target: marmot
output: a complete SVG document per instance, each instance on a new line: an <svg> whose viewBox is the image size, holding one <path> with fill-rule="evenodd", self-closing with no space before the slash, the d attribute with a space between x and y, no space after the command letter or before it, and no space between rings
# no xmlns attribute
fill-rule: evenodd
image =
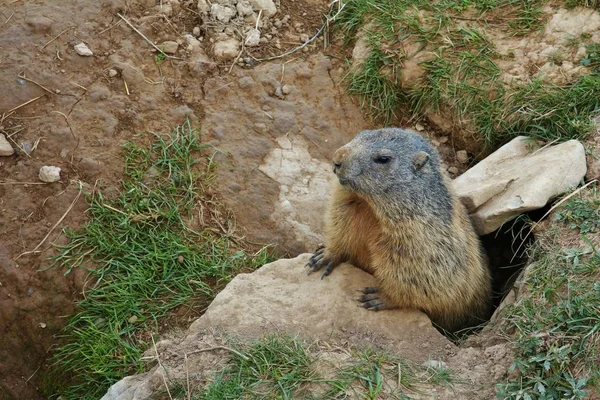
<svg viewBox="0 0 600 400"><path fill-rule="evenodd" d="M337 150L333 157L334 170L339 182L335 182L326 222L327 246L318 248L308 263L310 273L325 266L322 277L327 276L335 266L347 261L375 276L381 285L377 288L369 287L361 289L363 294L358 300L369 310L380 310L394 308L410 308L424 311L438 327L448 332L453 332L480 324L489 318L492 301L490 272L477 235L472 226L465 208L450 188L449 179L440 164L439 154L425 138L418 134L395 128L362 131L349 143Z"/></svg>

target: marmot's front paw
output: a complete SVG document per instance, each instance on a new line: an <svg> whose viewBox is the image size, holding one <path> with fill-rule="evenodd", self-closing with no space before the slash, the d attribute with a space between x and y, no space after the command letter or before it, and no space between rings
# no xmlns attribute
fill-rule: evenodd
<svg viewBox="0 0 600 400"><path fill-rule="evenodd" d="M387 309L388 306L381 293L379 288L375 287L366 287L358 290L364 294L357 299L361 304L361 306L369 310L377 311Z"/></svg>
<svg viewBox="0 0 600 400"><path fill-rule="evenodd" d="M334 267L340 263L333 260L327 253L325 246L320 246L311 257L305 266L309 266L308 274L321 269L325 264L326 266L321 276L321 280L322 279L330 274Z"/></svg>

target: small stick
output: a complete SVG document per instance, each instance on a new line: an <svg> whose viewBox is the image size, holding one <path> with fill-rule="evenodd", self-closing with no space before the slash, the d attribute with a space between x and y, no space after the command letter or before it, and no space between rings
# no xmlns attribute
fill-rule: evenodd
<svg viewBox="0 0 600 400"><path fill-rule="evenodd" d="M246 361L250 359L248 357L233 349L228 347L222 346L217 346L213 347L196 350L185 354L188 355L209 351L218 350L218 349L230 351Z"/></svg>
<svg viewBox="0 0 600 400"><path fill-rule="evenodd" d="M88 89L81 85L75 82L71 81L69 82L72 83L72 84L77 86L82 89L86 91L88 91Z"/></svg>
<svg viewBox="0 0 600 400"><path fill-rule="evenodd" d="M15 10L8 18L5 22L4 24L8 23L9 21L16 12Z"/></svg>
<svg viewBox="0 0 600 400"><path fill-rule="evenodd" d="M57 39L64 33L73 28L67 28L62 31L56 36L41 47L39 51L41 52L42 50L52 42Z"/></svg>
<svg viewBox="0 0 600 400"><path fill-rule="evenodd" d="M126 93L129 97L130 94L127 83L125 79L123 79L124 86L126 91Z"/></svg>
<svg viewBox="0 0 600 400"><path fill-rule="evenodd" d="M28 78L24 75L24 71L22 71L22 72L18 74L18 77L27 81L31 82L35 84L41 88L49 93L54 94L52 95L56 94L56 93L47 88L35 81L29 78Z"/></svg>
<svg viewBox="0 0 600 400"><path fill-rule="evenodd" d="M76 141L79 142L78 138L75 135L72 128L69 120L67 116L63 112L57 111L52 111L50 112L56 113L62 115L65 119L70 130L71 134Z"/></svg>
<svg viewBox="0 0 600 400"><path fill-rule="evenodd" d="M12 112L33 102L45 96L46 95L41 95L22 104L6 112L6 117L3 117L3 119L7 118Z"/></svg>
<svg viewBox="0 0 600 400"><path fill-rule="evenodd" d="M160 53L164 55L165 57L175 59L181 60L181 58L176 57L168 55L148 38L134 26L124 17L119 13L116 14L124 21L137 33L143 38L153 47Z"/></svg>
<svg viewBox="0 0 600 400"><path fill-rule="evenodd" d="M48 238L54 230L64 219L74 206L79 199L82 192L82 186L80 181L79 191L72 202L63 215L54 225L42 240L33 250L22 253L13 260L18 260L21 256L37 252L38 250Z"/></svg>
<svg viewBox="0 0 600 400"><path fill-rule="evenodd" d="M151 336L152 341L156 356L157 361L161 370L161 375L170 400L173 400L167 383L166 380L164 372L165 369L160 360L155 341L153 336Z"/></svg>
<svg viewBox="0 0 600 400"><path fill-rule="evenodd" d="M118 25L123 21L120 20L118 21L114 24L105 29L98 33L100 35L113 28Z"/></svg>

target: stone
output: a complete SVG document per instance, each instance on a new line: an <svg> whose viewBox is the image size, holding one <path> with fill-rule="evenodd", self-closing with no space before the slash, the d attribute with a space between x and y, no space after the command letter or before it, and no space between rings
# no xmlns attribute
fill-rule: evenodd
<svg viewBox="0 0 600 400"><path fill-rule="evenodd" d="M459 171L459 169L457 167L453 166L451 167L449 167L447 171L451 174L453 175L457 175Z"/></svg>
<svg viewBox="0 0 600 400"><path fill-rule="evenodd" d="M239 51L240 43L237 39L233 38L229 38L216 42L213 47L213 53L215 57L221 61L225 61L232 60L238 55Z"/></svg>
<svg viewBox="0 0 600 400"><path fill-rule="evenodd" d="M206 13L210 11L211 9L211 5L206 1L208 0L198 0L197 8L199 13Z"/></svg>
<svg viewBox="0 0 600 400"><path fill-rule="evenodd" d="M210 11L211 15L219 21L224 22L222 23L227 23L236 15L236 11L228 6L224 6L219 4L212 3Z"/></svg>
<svg viewBox="0 0 600 400"><path fill-rule="evenodd" d="M78 54L82 56L93 56L93 53L88 47L85 43L80 43L76 45L75 44L74 48L77 53Z"/></svg>
<svg viewBox="0 0 600 400"><path fill-rule="evenodd" d="M162 43L159 47L164 53L169 54L174 54L177 52L179 45L176 41L166 41Z"/></svg>
<svg viewBox="0 0 600 400"><path fill-rule="evenodd" d="M0 156L10 156L14 154L14 150L10 143L7 140L4 135L5 134L0 134Z"/></svg>
<svg viewBox="0 0 600 400"><path fill-rule="evenodd" d="M523 213L543 207L553 198L576 187L585 175L587 171L584 146L579 142L572 140L553 146L544 147L526 137L518 137L505 145L454 180L452 184L454 190L465 205L471 215L475 228L480 235L491 233L510 220Z"/></svg>
<svg viewBox="0 0 600 400"><path fill-rule="evenodd" d="M173 355L172 357L162 357L160 365L153 365L147 373L127 377L112 386L101 400L149 399L165 386L161 374L168 370L169 381L185 383L191 377L200 376L211 377L214 373L208 368L215 364L214 357L229 357L228 352L198 352L197 349L219 346L218 338L213 335L221 332L229 338L246 342L260 338L269 333L305 338L310 342L317 340L333 343L376 343L378 347L385 347L409 361L423 363L433 359L432 368L439 368L446 364L441 359L454 346L435 329L426 315L418 311L397 309L380 312L369 311L357 306L356 293L359 288L376 285L375 277L349 264L341 264L325 279L321 280L318 273L307 276L305 265L311 254L303 254L293 259L282 259L265 265L251 274L239 274L219 293L203 315L192 324L181 339L158 341L146 354ZM214 361L210 362L204 357L212 357ZM185 361L182 354L190 354Z"/></svg>
<svg viewBox="0 0 600 400"><path fill-rule="evenodd" d="M193 28L192 33L194 37L199 37L201 33L200 27L198 26L197 26Z"/></svg>
<svg viewBox="0 0 600 400"><path fill-rule="evenodd" d="M260 31L257 29L252 29L246 33L245 45L249 47L254 47L259 45L260 43Z"/></svg>
<svg viewBox="0 0 600 400"><path fill-rule="evenodd" d="M258 11L262 10L264 16L269 18L273 16L277 13L277 8L273 0L250 0L250 3L254 11Z"/></svg>
<svg viewBox="0 0 600 400"><path fill-rule="evenodd" d="M108 72L109 77L116 77L118 75L118 71L115 69L109 69Z"/></svg>
<svg viewBox="0 0 600 400"><path fill-rule="evenodd" d="M249 2L245 0L242 0L237 3L236 8L239 15L243 17L253 15L254 11L252 6Z"/></svg>
<svg viewBox="0 0 600 400"><path fill-rule="evenodd" d="M287 95L291 93L292 89L290 85L289 85L286 84L281 87L281 92L282 90L283 95Z"/></svg>
<svg viewBox="0 0 600 400"><path fill-rule="evenodd" d="M60 175L61 170L59 167L51 166L42 166L39 171L39 179L44 182L49 183L57 182L61 179Z"/></svg>
<svg viewBox="0 0 600 400"><path fill-rule="evenodd" d="M461 150L456 152L456 159L459 163L464 164L468 163L469 159L468 154L466 150Z"/></svg>
<svg viewBox="0 0 600 400"><path fill-rule="evenodd" d="M415 124L415 129L419 132L421 132L425 130L425 128L422 124L418 123Z"/></svg>

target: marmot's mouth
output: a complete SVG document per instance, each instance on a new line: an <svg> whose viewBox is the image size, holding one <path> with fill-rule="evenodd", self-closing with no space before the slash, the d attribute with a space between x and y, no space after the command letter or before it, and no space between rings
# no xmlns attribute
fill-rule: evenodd
<svg viewBox="0 0 600 400"><path fill-rule="evenodd" d="M350 180L344 178L338 177L339 181L339 183L343 186L349 186L350 184Z"/></svg>

